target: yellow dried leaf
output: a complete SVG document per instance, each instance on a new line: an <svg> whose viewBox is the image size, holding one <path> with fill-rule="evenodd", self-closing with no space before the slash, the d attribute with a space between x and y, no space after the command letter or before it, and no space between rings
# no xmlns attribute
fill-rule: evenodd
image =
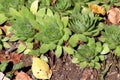
<svg viewBox="0 0 120 80"><path fill-rule="evenodd" d="M39 58L35 57L33 57L32 70L34 76L39 79L50 79L52 74L52 73L51 69L50 69L48 64L43 60Z"/></svg>
<svg viewBox="0 0 120 80"><path fill-rule="evenodd" d="M37 13L39 0L35 0L31 5L30 10L33 14L36 14Z"/></svg>
<svg viewBox="0 0 120 80"><path fill-rule="evenodd" d="M102 6L100 6L96 4L89 4L88 6L89 8L93 13L105 15L105 8Z"/></svg>

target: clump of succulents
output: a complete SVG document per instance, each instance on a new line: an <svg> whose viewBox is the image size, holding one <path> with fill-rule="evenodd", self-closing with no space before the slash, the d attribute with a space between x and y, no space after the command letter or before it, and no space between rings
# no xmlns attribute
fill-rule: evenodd
<svg viewBox="0 0 120 80"><path fill-rule="evenodd" d="M46 8L42 8L37 12L40 13L39 12L43 14L37 14L35 15L37 16L36 19L39 23L39 25L40 25L38 29L39 31L39 33L37 33L35 39L36 37L36 40L40 41L41 45L40 48L40 52L43 53L47 52L49 50L55 50L55 52L61 54L62 52L62 48L64 41L67 41L71 32L67 27L68 19L68 17L59 17L61 16L57 13L54 13L50 10L52 9Z"/></svg>
<svg viewBox="0 0 120 80"><path fill-rule="evenodd" d="M76 52L77 53L74 53L73 57L73 61L72 59L73 63L78 63L81 65L79 66L83 68L88 66L93 68L100 69L100 65L101 67L100 62L101 61L105 60L105 55L100 53L104 51L103 49L104 49L101 43L99 42L94 42L96 41L92 38L90 38L89 37L88 42L87 44L83 44L79 46Z"/></svg>
<svg viewBox="0 0 120 80"><path fill-rule="evenodd" d="M119 27L115 25L110 25L112 26L106 26L105 28L103 33L102 31L102 35L104 35L99 39L108 45L109 49L114 50L115 54L118 56L120 56L120 27Z"/></svg>
<svg viewBox="0 0 120 80"><path fill-rule="evenodd" d="M72 5L72 1L70 0L64 0L60 1L62 0L57 0L55 4L55 8L61 11L69 10L70 9Z"/></svg>
<svg viewBox="0 0 120 80"><path fill-rule="evenodd" d="M87 14L83 14L79 13L71 15L69 22L69 26L72 31L77 34L81 34L89 36L93 36L96 32L97 34L97 32L99 29L98 25L97 27L98 23L97 23L99 20L100 19L96 16L91 12Z"/></svg>
<svg viewBox="0 0 120 80"><path fill-rule="evenodd" d="M18 11L13 8L10 9L11 18L9 19L11 20L10 23L14 31L13 33L22 40L26 40L33 37L35 34L34 28L31 22L31 20L34 20L34 16L26 7L22 7L21 10Z"/></svg>

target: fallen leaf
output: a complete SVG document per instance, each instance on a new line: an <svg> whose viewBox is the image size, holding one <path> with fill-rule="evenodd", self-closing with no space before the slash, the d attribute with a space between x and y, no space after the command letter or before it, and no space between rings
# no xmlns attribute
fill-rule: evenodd
<svg viewBox="0 0 120 80"><path fill-rule="evenodd" d="M17 73L17 76L16 74L15 80L32 80L27 74L21 71L22 72Z"/></svg>
<svg viewBox="0 0 120 80"><path fill-rule="evenodd" d="M80 80L87 80L89 77L90 79L90 77L92 74L92 69L86 68L83 72L82 76Z"/></svg>
<svg viewBox="0 0 120 80"><path fill-rule="evenodd" d="M0 54L0 62L6 61L10 60L10 55L5 54L1 53Z"/></svg>
<svg viewBox="0 0 120 80"><path fill-rule="evenodd" d="M15 64L16 64L20 62L21 58L23 55L24 54L19 54L15 52L8 54L4 54L0 53L0 62L6 61L10 62L8 61L12 61L14 65Z"/></svg>
<svg viewBox="0 0 120 80"><path fill-rule="evenodd" d="M112 7L107 13L108 17L108 20L113 24L120 24L120 9L116 7Z"/></svg>
<svg viewBox="0 0 120 80"><path fill-rule="evenodd" d="M89 4L88 6L90 10L94 13L98 14L105 15L105 8L102 6L100 6L96 4Z"/></svg>
<svg viewBox="0 0 120 80"><path fill-rule="evenodd" d="M23 55L24 54L19 54L15 52L13 53L11 53L10 56L10 61L11 61L14 63L12 64L16 64L20 62L21 58Z"/></svg>
<svg viewBox="0 0 120 80"><path fill-rule="evenodd" d="M50 79L52 74L52 73L51 69L50 69L48 64L43 60L39 58L35 57L33 57L32 70L34 76L39 79Z"/></svg>

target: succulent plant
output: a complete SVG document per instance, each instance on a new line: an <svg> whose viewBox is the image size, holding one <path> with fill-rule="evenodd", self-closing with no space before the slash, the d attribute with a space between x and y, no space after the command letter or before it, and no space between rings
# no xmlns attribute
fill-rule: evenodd
<svg viewBox="0 0 120 80"><path fill-rule="evenodd" d="M93 16L95 15L91 12L87 14L83 14L79 13L71 15L69 22L69 26L72 31L77 34L82 34L88 36L95 36L96 33L100 30L98 26L96 25L98 25L97 22L99 21L99 17L95 16Z"/></svg>
<svg viewBox="0 0 120 80"><path fill-rule="evenodd" d="M64 11L70 9L70 8L72 4L71 0L64 0L60 1L62 0L57 0L55 4L55 7L60 10Z"/></svg>
<svg viewBox="0 0 120 80"><path fill-rule="evenodd" d="M93 68L100 69L100 65L99 61L105 60L105 55L99 53L101 53L103 49L103 48L101 43L99 42L94 42L96 41L92 38L89 38L89 40L87 44L80 45L73 57L73 61L72 59L73 63L80 63L80 67L85 68L83 67L89 66Z"/></svg>
<svg viewBox="0 0 120 80"><path fill-rule="evenodd" d="M119 27L115 25L113 25L105 27L104 32L102 32L102 36L103 35L100 39L105 43L108 45L109 49L114 50L115 54L118 56L120 56L120 27Z"/></svg>
<svg viewBox="0 0 120 80"><path fill-rule="evenodd" d="M37 33L35 38L39 41L40 41L41 45L40 49L42 54L43 53L44 53L49 50L59 49L59 50L54 50L59 52L60 49L61 54L62 52L62 46L65 40L66 41L67 41L71 32L67 27L68 19L68 17L59 17L61 16L57 13L56 13L52 14L54 13L50 10L52 9L46 8L42 8L37 12L40 13L39 12L43 14L37 14L36 16L39 16L35 19L39 22L40 25L38 29L39 31L39 33ZM57 49L56 47L57 45Z"/></svg>
<svg viewBox="0 0 120 80"><path fill-rule="evenodd" d="M14 31L14 34L22 40L25 40L33 37L35 33L34 28L31 22L33 19L34 21L34 16L33 15L26 7L22 7L20 11L18 11L13 8L10 9L11 18L10 19L10 23Z"/></svg>

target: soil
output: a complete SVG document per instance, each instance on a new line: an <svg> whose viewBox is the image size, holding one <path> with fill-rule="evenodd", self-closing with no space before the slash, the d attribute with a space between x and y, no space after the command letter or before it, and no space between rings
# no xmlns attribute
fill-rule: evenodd
<svg viewBox="0 0 120 80"><path fill-rule="evenodd" d="M53 74L50 80L120 80L120 67L119 63L120 59L115 57L113 54L111 54L107 55L107 60L101 63L102 68L99 70L94 69L87 67L85 69L81 69L79 64L76 64L72 63L72 56L71 56L67 54L66 54L59 58L56 58L54 55L54 53L50 53L50 54L45 55L49 57L49 62L50 60L49 64L53 72ZM31 76L33 80L37 80L33 75L30 69L31 63L32 65L31 56L27 55L24 55L22 59L24 63L24 65L25 67L21 69L23 71L27 73ZM23 69L25 68L30 68L28 69ZM107 66L104 65L107 64ZM52 59L51 57L52 54Z"/></svg>

